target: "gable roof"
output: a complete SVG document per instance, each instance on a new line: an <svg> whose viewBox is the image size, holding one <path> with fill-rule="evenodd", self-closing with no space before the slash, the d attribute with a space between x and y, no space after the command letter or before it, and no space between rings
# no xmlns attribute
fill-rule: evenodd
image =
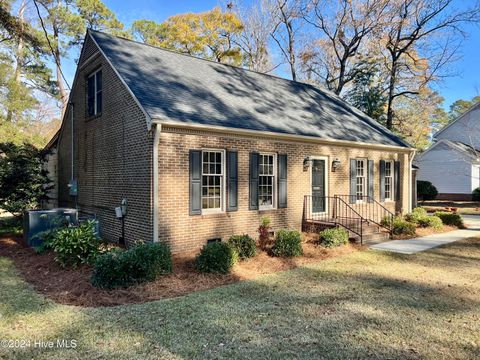
<svg viewBox="0 0 480 360"><path fill-rule="evenodd" d="M110 35L89 29L89 34L126 85L151 119L167 123L188 124L270 132L282 134L310 136L322 139L332 139L410 148L410 146L388 130L331 92L314 86L211 61L206 60Z"/></svg>
<svg viewBox="0 0 480 360"><path fill-rule="evenodd" d="M425 151L419 155L419 159L429 152L436 148L436 147L440 145L444 145L460 153L461 154L474 159L474 160L478 160L480 156L480 149L476 149L469 145L459 141L454 141L445 139L441 139L436 142Z"/></svg>
<svg viewBox="0 0 480 360"><path fill-rule="evenodd" d="M480 102L478 102L470 107L470 108L460 115L454 120L446 125L444 127L434 134L433 133L433 138L437 138L440 134L450 127L455 124L464 117L475 110L480 108Z"/></svg>

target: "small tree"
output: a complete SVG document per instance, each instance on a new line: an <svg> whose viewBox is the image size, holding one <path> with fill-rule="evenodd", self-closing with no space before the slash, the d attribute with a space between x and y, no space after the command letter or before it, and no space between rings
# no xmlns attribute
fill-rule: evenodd
<svg viewBox="0 0 480 360"><path fill-rule="evenodd" d="M40 201L48 198L47 193L52 187L46 171L43 166L45 153L30 144L17 145L9 142L4 143L0 143L0 207L16 216L21 215L24 210L38 208Z"/></svg>

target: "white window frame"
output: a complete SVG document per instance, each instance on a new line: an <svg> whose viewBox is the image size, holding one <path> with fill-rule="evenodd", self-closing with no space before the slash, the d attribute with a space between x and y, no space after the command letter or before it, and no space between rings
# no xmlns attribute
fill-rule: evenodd
<svg viewBox="0 0 480 360"><path fill-rule="evenodd" d="M262 152L264 153L259 153L259 167L258 174L259 178L258 183L258 197L259 211L269 210L276 209L277 205L277 182L278 178L277 169L277 153L268 153ZM260 177L273 176L272 185L272 205L261 205L260 198ZM260 175L260 158L263 156L273 156L273 175Z"/></svg>
<svg viewBox="0 0 480 360"><path fill-rule="evenodd" d="M93 115L87 114L89 116L96 116L102 113L100 112L98 110L97 96L99 92L102 92L102 97L103 95L103 72L102 75L102 90L98 91L97 86L97 74L102 71L102 68L100 68L88 75L87 80L87 113L88 111L88 82L90 78L94 77L94 111ZM103 100L102 102L102 109L103 107Z"/></svg>
<svg viewBox="0 0 480 360"><path fill-rule="evenodd" d="M204 148L206 149L202 149L201 158L201 209L202 215L221 213L224 213L226 210L226 153L224 149ZM203 209L203 177L214 175L212 174L204 174L203 169L203 163L204 153L211 153L209 152L221 153L221 169L222 173L221 176L220 203L220 208L215 208Z"/></svg>
<svg viewBox="0 0 480 360"><path fill-rule="evenodd" d="M394 184L394 161L392 160L385 160L385 174L384 186L385 202L389 202L394 201L395 197L394 193L395 189ZM389 179L390 177L390 195L388 198L387 195L386 189L387 183L387 163L390 164L390 176L388 176Z"/></svg>
<svg viewBox="0 0 480 360"><path fill-rule="evenodd" d="M356 158L355 161L356 161L355 174L355 189L356 203L363 203L364 199L368 192L368 160L365 158ZM360 198L358 198L358 193L357 189L358 183L358 178L360 177L364 179L363 186L363 192ZM360 162L360 160L363 164L363 176L358 176L358 162Z"/></svg>

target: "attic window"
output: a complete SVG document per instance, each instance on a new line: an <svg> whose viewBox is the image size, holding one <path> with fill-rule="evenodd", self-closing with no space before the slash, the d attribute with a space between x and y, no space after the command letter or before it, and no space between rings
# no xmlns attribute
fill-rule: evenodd
<svg viewBox="0 0 480 360"><path fill-rule="evenodd" d="M102 82L102 70L100 69L88 76L87 81L87 104L88 116L95 116L101 114L102 110L102 91L103 87Z"/></svg>

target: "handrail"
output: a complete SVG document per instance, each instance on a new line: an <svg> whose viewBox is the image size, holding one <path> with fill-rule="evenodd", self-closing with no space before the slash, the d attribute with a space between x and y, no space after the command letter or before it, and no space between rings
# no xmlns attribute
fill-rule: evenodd
<svg viewBox="0 0 480 360"><path fill-rule="evenodd" d="M341 226L346 229L346 230L359 236L361 244L363 244L363 223L367 221L360 213L338 196L320 196L304 195L304 208L303 217L305 223L310 222L321 224L327 223L336 226ZM321 206L322 212L313 212L315 204L324 204Z"/></svg>
<svg viewBox="0 0 480 360"><path fill-rule="evenodd" d="M391 235L392 231L393 219L396 215L379 202L369 195L358 196L356 195L337 195L341 198L356 199L360 198L361 202L359 203L355 203L360 209L362 212L362 217L369 221L374 223L388 230ZM377 207L372 209L372 204ZM386 221L382 221L386 218L389 219Z"/></svg>

